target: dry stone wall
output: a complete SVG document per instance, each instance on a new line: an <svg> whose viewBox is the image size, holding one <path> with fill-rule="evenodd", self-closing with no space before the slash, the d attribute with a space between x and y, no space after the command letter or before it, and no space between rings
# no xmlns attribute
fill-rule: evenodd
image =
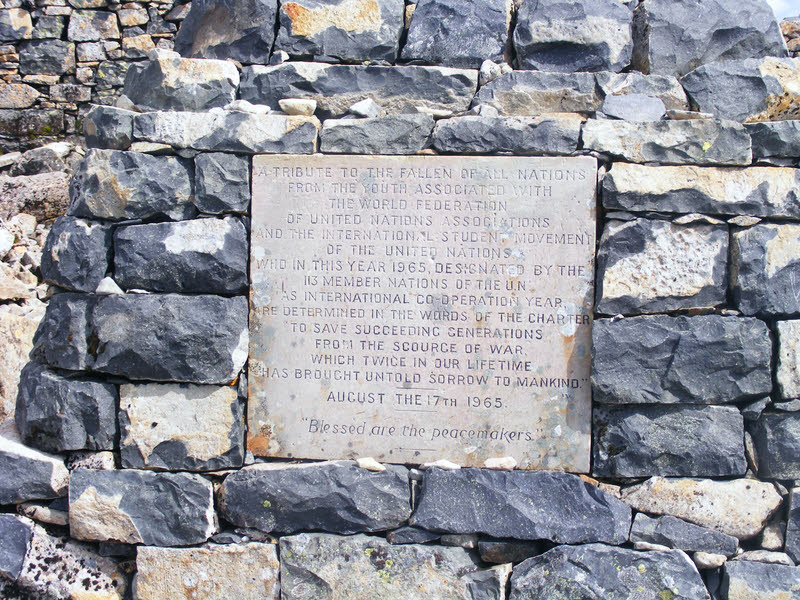
<svg viewBox="0 0 800 600"><path fill-rule="evenodd" d="M57 220L43 250L42 275L54 290L19 384L15 436L0 436L0 593L9 598L376 598L538 599L564 596L711 599L800 597L800 451L800 153L800 64L789 56L771 11L761 2L673 0L574 3L419 0L415 8L391 1L195 2L172 51L154 51L126 76L123 102L92 107L84 125L89 150L72 177L68 214ZM467 469L450 463L383 465L372 460L316 462L257 461L246 449L249 212L252 156L259 154L590 155L598 159L598 234L592 356L593 417L591 474L518 470L506 459ZM671 43L676 29L685 33L685 43Z"/></svg>

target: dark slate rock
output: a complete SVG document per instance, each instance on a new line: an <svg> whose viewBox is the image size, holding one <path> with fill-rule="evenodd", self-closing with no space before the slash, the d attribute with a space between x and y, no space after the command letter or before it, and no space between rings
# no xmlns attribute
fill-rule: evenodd
<svg viewBox="0 0 800 600"><path fill-rule="evenodd" d="M641 552L598 544L590 544L582 546L559 546L540 556L529 559L517 566L512 573L509 600L540 600L546 598L651 598L691 600L708 600L708 594L698 571L690 559L682 551L654 552Z"/></svg>
<svg viewBox="0 0 800 600"><path fill-rule="evenodd" d="M630 63L633 46L631 34L632 11L617 0L525 0L518 10L513 39L518 68L552 72L605 71L619 72Z"/></svg>
<svg viewBox="0 0 800 600"><path fill-rule="evenodd" d="M441 67L425 67L421 66L393 67L289 62L272 67L254 66L243 68L239 91L240 98L258 104L268 104L274 111L279 109L278 100L288 98L309 98L317 101L317 113L324 118L344 115L354 103L370 97L389 114L419 112L418 107L456 112L467 110L477 89L478 70L458 70Z"/></svg>
<svg viewBox="0 0 800 600"><path fill-rule="evenodd" d="M605 97L601 110L604 115L617 119L629 121L659 121L666 115L666 108L663 101L658 98L641 94L632 93L624 95L613 95Z"/></svg>
<svg viewBox="0 0 800 600"><path fill-rule="evenodd" d="M800 488L794 488L791 492L787 523L785 537L785 546L784 550L795 563L800 562Z"/></svg>
<svg viewBox="0 0 800 600"><path fill-rule="evenodd" d="M329 119L324 122L320 140L320 150L324 153L365 154L414 154L427 147L434 127L434 118L428 114L400 114L381 117L358 119Z"/></svg>
<svg viewBox="0 0 800 600"><path fill-rule="evenodd" d="M133 119L137 112L110 106L94 105L88 112L83 121L83 129L87 148L104 148L120 150L128 150L133 139Z"/></svg>
<svg viewBox="0 0 800 600"><path fill-rule="evenodd" d="M420 544L440 539L441 534L425 530L420 528L408 526L404 526L387 533L387 541L391 544Z"/></svg>
<svg viewBox="0 0 800 600"><path fill-rule="evenodd" d="M771 399L768 397L764 397L748 403L740 408L744 419L747 423L757 421L763 411L770 405Z"/></svg>
<svg viewBox="0 0 800 600"><path fill-rule="evenodd" d="M113 450L117 432L116 414L118 394L115 385L82 377L70 379L36 363L29 363L21 372L15 415L16 424L22 438L29 445L48 452L58 452L78 450Z"/></svg>
<svg viewBox="0 0 800 600"><path fill-rule="evenodd" d="M187 57L214 59L228 59L247 64L256 63L267 63L274 40L277 6L277 0L193 0L191 7L175 38L174 50Z"/></svg>
<svg viewBox="0 0 800 600"><path fill-rule="evenodd" d="M796 600L800 599L800 567L795 567L751 561L728 561L723 567L723 579L721 587L721 600L756 599L776 599Z"/></svg>
<svg viewBox="0 0 800 600"><path fill-rule="evenodd" d="M710 315L673 317L659 315L626 318L619 320L597 319L593 325L593 354L592 377L594 402L601 404L645 404L660 403L714 404L740 401L769 394L772 388L771 371L772 343L765 323L756 319Z"/></svg>
<svg viewBox="0 0 800 600"><path fill-rule="evenodd" d="M542 545L538 543L526 542L494 541L482 541L478 541L478 550L482 560L489 563L496 564L518 563L542 553L543 549Z"/></svg>
<svg viewBox="0 0 800 600"><path fill-rule="evenodd" d="M266 532L287 533L303 530L318 530L346 534L378 531L396 528L408 519L411 512L408 471L405 467L390 465L383 472L374 472L359 468L354 463L341 461L300 465L253 465L230 475L223 482L219 500L221 513L227 520L237 526L252 527Z"/></svg>
<svg viewBox="0 0 800 600"><path fill-rule="evenodd" d="M533 71L513 71L497 78L480 88L472 103L475 106L487 104L497 109L501 115L526 116L557 112L568 112L589 115L599 109L602 103L602 99L598 92L594 75L590 73L556 73Z"/></svg>
<svg viewBox="0 0 800 600"><path fill-rule="evenodd" d="M664 545L674 549L695 552L697 551L731 556L736 552L738 545L737 538L717 531L696 525L669 515L654 518L638 512L631 528L630 541Z"/></svg>
<svg viewBox="0 0 800 600"><path fill-rule="evenodd" d="M48 303L45 314L35 335L33 354L51 366L71 370L86 370L91 360L89 353L89 318L95 302L95 297L77 293L61 293L53 296Z"/></svg>
<svg viewBox="0 0 800 600"><path fill-rule="evenodd" d="M521 154L568 155L577 149L582 119L576 116L568 117L498 117L465 116L437 121L433 136L433 146L441 153L472 153L485 154L501 152Z"/></svg>
<svg viewBox="0 0 800 600"><path fill-rule="evenodd" d="M780 158L797 159L800 155L800 120L785 120L780 121L757 123L749 123L745 126L752 139L753 156L756 160L764 158Z"/></svg>
<svg viewBox="0 0 800 600"><path fill-rule="evenodd" d="M737 408L717 406L623 406L619 407L596 407L593 413L593 475L605 477L685 476L710 477L744 475L746 471L743 418Z"/></svg>
<svg viewBox="0 0 800 600"><path fill-rule="evenodd" d="M661 100L667 110L688 110L689 106L687 96L680 83L676 77L653 74L645 75L635 71L623 73L600 72L596 74L597 84L606 98L613 96L638 95Z"/></svg>
<svg viewBox="0 0 800 600"><path fill-rule="evenodd" d="M764 411L751 431L758 459L758 476L763 479L800 479L800 412L778 412Z"/></svg>
<svg viewBox="0 0 800 600"><path fill-rule="evenodd" d="M36 148L33 148L24 152L20 158L15 162L9 172L10 176L31 175L59 171L67 171L68 168L66 160L73 148L71 144L67 142L56 142Z"/></svg>
<svg viewBox="0 0 800 600"><path fill-rule="evenodd" d="M189 219L197 214L193 205L194 193L193 179L190 165L184 160L168 156L152 156L147 154L109 150L93 149L88 151L84 159L76 170L70 184L70 194L71 204L67 213L73 216L104 219L113 221L164 216L174 220Z"/></svg>
<svg viewBox="0 0 800 600"><path fill-rule="evenodd" d="M479 68L484 60L499 62L507 60L507 52L511 3L506 0L478 0L467 2L460 0L418 0L411 21L406 42L401 53L402 60L415 60L452 67Z"/></svg>
<svg viewBox="0 0 800 600"><path fill-rule="evenodd" d="M247 157L226 153L202 153L195 157L195 167L196 187L195 206L203 213L219 214L231 212L236 213L245 213L250 205L250 162Z"/></svg>
<svg viewBox="0 0 800 600"><path fill-rule="evenodd" d="M17 579L21 573L30 544L33 537L33 523L27 519L21 518L11 514L0 514L0 554L0 574L13 581Z"/></svg>
<svg viewBox="0 0 800 600"><path fill-rule="evenodd" d="M34 74L39 75L60 75L75 68L75 44L60 40L27 41L20 45L19 54L19 65L20 73L24 75Z"/></svg>
<svg viewBox="0 0 800 600"><path fill-rule="evenodd" d="M213 491L211 482L196 474L178 473L159 474L129 469L111 471L87 469L78 469L72 473L69 490L70 533L73 537L84 540L107 541L162 546L186 546L204 542L217 531L215 514L213 508Z"/></svg>
<svg viewBox="0 0 800 600"><path fill-rule="evenodd" d="M103 297L99 299L93 313L90 351L93 357L92 368L98 371L122 376L136 380L168 381L217 384L228 383L237 376L247 357L248 305L245 297L228 298L204 295L185 296L174 294L159 295L128 295Z"/></svg>
<svg viewBox="0 0 800 600"><path fill-rule="evenodd" d="M558 472L501 471L469 468L453 471L433 468L426 471L419 505L412 516L409 524L431 530L449 533L482 533L493 537L529 540L547 539L557 543L573 544L600 541L617 544L627 541L631 518L629 507L598 488L585 482L575 475Z"/></svg>
<svg viewBox="0 0 800 600"><path fill-rule="evenodd" d="M109 255L111 248L111 228L107 225L64 215L55 221L44 245L41 262L42 277L47 282L73 291L94 292L108 270Z"/></svg>
<svg viewBox="0 0 800 600"><path fill-rule="evenodd" d="M0 479L0 504L14 504L32 500L57 498L66 495L69 481L69 473L61 459L37 451L0 435L0 471L3 475Z"/></svg>
<svg viewBox="0 0 800 600"><path fill-rule="evenodd" d="M64 131L64 114L62 110L56 109L41 110L33 109L23 110L0 110L0 134L10 137L18 138L22 144L21 149L29 148L33 145L37 146L42 143L49 141L56 141L55 137Z"/></svg>
<svg viewBox="0 0 800 600"><path fill-rule="evenodd" d="M768 56L786 56L786 47L771 8L765 0L742 2L736 0L649 0L636 8L634 19L634 42L633 67L641 72L681 76L702 65L724 60L754 58Z"/></svg>

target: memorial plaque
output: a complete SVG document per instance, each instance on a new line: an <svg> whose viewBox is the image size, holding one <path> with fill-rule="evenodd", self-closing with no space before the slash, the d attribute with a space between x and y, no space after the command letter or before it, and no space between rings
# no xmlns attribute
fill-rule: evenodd
<svg viewBox="0 0 800 600"><path fill-rule="evenodd" d="M590 359L596 219L595 214L596 161L590 157L563 158L443 156L272 156L256 156L253 162L248 447L257 456L324 459L372 457L385 462L418 463L447 459L463 466L480 466L489 458L514 456L520 468L588 472L590 445Z"/></svg>

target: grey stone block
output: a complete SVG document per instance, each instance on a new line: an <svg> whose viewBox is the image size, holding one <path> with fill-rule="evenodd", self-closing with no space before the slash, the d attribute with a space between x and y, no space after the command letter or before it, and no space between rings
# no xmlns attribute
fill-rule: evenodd
<svg viewBox="0 0 800 600"><path fill-rule="evenodd" d="M480 88L471 105L476 106L487 104L497 109L501 115L520 116L536 116L546 113L560 112L577 113L589 115L599 109L602 103L602 99L597 88L594 73L554 73L534 71L513 71L497 78Z"/></svg>
<svg viewBox="0 0 800 600"><path fill-rule="evenodd" d="M400 114L381 117L358 119L329 119L324 122L320 139L320 148L323 153L364 154L414 154L428 146L434 126L433 116L426 114Z"/></svg>
<svg viewBox="0 0 800 600"><path fill-rule="evenodd" d="M48 303L45 314L34 337L32 356L37 356L41 361L54 367L71 370L86 370L92 361L89 352L89 320L95 301L93 296L76 293L61 293L53 296Z"/></svg>
<svg viewBox="0 0 800 600"><path fill-rule="evenodd" d="M751 432L756 449L758 460L758 476L763 479L800 479L800 412L782 412L764 411L753 427Z"/></svg>
<svg viewBox="0 0 800 600"><path fill-rule="evenodd" d="M723 578L721 588L721 600L736 600L740 598L787 598L787 600L797 600L800 596L800 568L752 561L729 561L723 567Z"/></svg>
<svg viewBox="0 0 800 600"><path fill-rule="evenodd" d="M439 151L445 153L471 153L486 154L502 152L526 155L569 155L577 149L580 134L581 120L578 115L560 117L495 117L467 116L441 120L437 122L433 135L433 146Z"/></svg>
<svg viewBox="0 0 800 600"><path fill-rule="evenodd" d="M800 488L793 488L789 497L788 516L785 533L785 551L795 563L800 562Z"/></svg>
<svg viewBox="0 0 800 600"><path fill-rule="evenodd" d="M0 574L13 581L17 579L22 571L33 536L33 523L27 519L21 518L11 514L0 514L0 538L2 542L0 546Z"/></svg>
<svg viewBox="0 0 800 600"><path fill-rule="evenodd" d="M94 292L108 270L109 257L111 249L111 229L108 225L67 216L57 218L49 234L42 252L41 266L42 278L47 282L73 291Z"/></svg>
<svg viewBox="0 0 800 600"><path fill-rule="evenodd" d="M137 112L109 106L99 105L93 105L86 115L83 121L83 129L87 147L92 148L104 148L120 150L128 150L133 139L133 119Z"/></svg>
<svg viewBox="0 0 800 600"><path fill-rule="evenodd" d="M632 93L624 95L611 95L605 97L601 110L604 115L617 119L628 121L641 122L659 121L666 115L666 108L663 101L658 98L641 94Z"/></svg>
<svg viewBox="0 0 800 600"><path fill-rule="evenodd" d="M641 95L661 100L667 110L689 110L689 104L685 91L676 77L656 74L643 74L635 71L624 73L598 72L595 76L603 96Z"/></svg>
<svg viewBox="0 0 800 600"><path fill-rule="evenodd" d="M752 143L754 159L771 158L778 158L797 159L800 155L800 120L785 120L781 121L756 123L747 123L745 126L752 139Z"/></svg>
<svg viewBox="0 0 800 600"><path fill-rule="evenodd" d="M730 557L736 552L738 545L737 538L714 530L696 525L669 515L654 518L638 512L631 527L630 542L643 542L662 545L689 552L702 552L718 554Z"/></svg>
<svg viewBox="0 0 800 600"><path fill-rule="evenodd" d="M75 44L60 40L25 41L19 48L19 70L22 75L59 75L75 69Z"/></svg>
<svg viewBox="0 0 800 600"><path fill-rule="evenodd" d="M218 214L230 212L237 213L245 213L250 207L250 160L245 156L223 153L202 153L195 157L195 166L196 188L195 205L202 213Z"/></svg>
<svg viewBox="0 0 800 600"><path fill-rule="evenodd" d="M58 498L66 495L70 478L69 473L61 459L40 452L4 437L0 436L0 472L4 473L0 481L0 504L15 504L32 500Z"/></svg>

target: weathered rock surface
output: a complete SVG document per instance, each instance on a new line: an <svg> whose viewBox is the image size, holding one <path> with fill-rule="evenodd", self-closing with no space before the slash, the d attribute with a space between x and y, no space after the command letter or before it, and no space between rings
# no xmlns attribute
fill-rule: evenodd
<svg viewBox="0 0 800 600"><path fill-rule="evenodd" d="M222 485L219 501L222 515L236 526L252 527L267 532L290 533L301 530L319 530L346 534L394 529L407 520L411 512L408 470L402 466L387 465L386 471L374 472L361 469L351 462L339 461L301 465L263 464L247 467L226 477Z"/></svg>
<svg viewBox="0 0 800 600"><path fill-rule="evenodd" d="M10 170L11 176L30 175L56 171L68 171L67 159L73 149L73 145L68 142L52 142L39 147L28 150L23 153Z"/></svg>
<svg viewBox="0 0 800 600"><path fill-rule="evenodd" d="M108 39L119 38L120 34L117 17L115 13L106 11L88 10L76 10L71 13L68 28L68 40L77 42L98 41Z"/></svg>
<svg viewBox="0 0 800 600"><path fill-rule="evenodd" d="M463 2L459 0L419 0L416 4L401 57L405 60L416 60L453 67L479 68L485 59L500 62L507 59L508 34L512 4L509 0L480 0L472 2Z"/></svg>
<svg viewBox="0 0 800 600"><path fill-rule="evenodd" d="M147 218L162 215L174 220L191 218L197 213L193 205L194 187L190 167L184 160L178 158L112 150L93 149L88 151L85 158L76 170L70 185L70 200L69 215L87 218L96 218L116 221L128 219Z"/></svg>
<svg viewBox="0 0 800 600"><path fill-rule="evenodd" d="M428 114L400 114L381 117L360 119L329 119L324 122L320 137L320 150L325 153L364 154L414 154L428 146L434 126L434 118Z"/></svg>
<svg viewBox="0 0 800 600"><path fill-rule="evenodd" d="M741 540L753 538L760 532L781 504L781 497L772 484L750 479L737 479L726 481L716 481L704 479L668 479L661 477L652 477L645 482L622 490L622 499L636 510L657 515L670 515L735 537Z"/></svg>
<svg viewBox="0 0 800 600"><path fill-rule="evenodd" d="M2 83L0 86L0 108L23 109L32 106L40 95L38 91L33 87L23 83Z"/></svg>
<svg viewBox="0 0 800 600"><path fill-rule="evenodd" d="M785 551L795 563L800 562L800 488L795 488L790 491L788 517L785 532Z"/></svg>
<svg viewBox="0 0 800 600"><path fill-rule="evenodd" d="M210 482L196 474L177 473L161 474L128 469L113 471L78 469L72 473L69 492L70 534L77 539L163 546L185 546L204 542L217 531L216 515L214 511L212 486Z"/></svg>
<svg viewBox="0 0 800 600"><path fill-rule="evenodd" d="M689 600L708 600L709 596L698 571L690 559L682 551L656 552L640 552L598 544L579 546L559 546L539 556L527 560L516 567L511 578L510 600L534 600L559 597L572 598L633 598L638 596L657 598L679 598Z"/></svg>
<svg viewBox="0 0 800 600"><path fill-rule="evenodd" d="M761 478L774 479L800 479L800 412L780 412L764 411L753 428L752 433L758 459L758 473Z"/></svg>
<svg viewBox="0 0 800 600"><path fill-rule="evenodd" d="M19 50L19 72L26 75L60 75L75 68L75 44L60 40L38 40L23 43Z"/></svg>
<svg viewBox="0 0 800 600"><path fill-rule="evenodd" d="M723 568L723 576L721 588L721 596L722 600L755 599L763 598L768 600L784 598L788 600L795 600L800 597L800 568L781 565L775 565L752 561L728 561Z"/></svg>
<svg viewBox="0 0 800 600"><path fill-rule="evenodd" d="M706 406L621 406L617 407L595 407L593 414L593 475L607 477L642 477L654 475L671 476L743 476L747 468L743 441L744 427L742 415L736 407Z"/></svg>
<svg viewBox="0 0 800 600"><path fill-rule="evenodd" d="M645 121L649 122L662 120L666 113L666 108L662 100L646 95L633 93L625 95L613 95L605 97L601 110L606 116L627 121L640 122Z"/></svg>
<svg viewBox="0 0 800 600"><path fill-rule="evenodd" d="M636 71L631 71L626 73L601 72L596 74L596 81L604 97L630 95L641 95L651 98L661 100L667 110L689 110L689 104L685 91L676 77L656 74L645 75Z"/></svg>
<svg viewBox="0 0 800 600"><path fill-rule="evenodd" d="M118 396L116 386L82 377L66 377L47 368L32 362L26 366L21 375L15 415L17 427L24 442L34 447L49 452L58 452L78 450L113 450L117 431L116 409Z"/></svg>
<svg viewBox="0 0 800 600"><path fill-rule="evenodd" d="M420 528L408 526L404 526L395 530L388 532L386 536L387 540L390 544L420 544L440 539L441 534L433 532Z"/></svg>
<svg viewBox="0 0 800 600"><path fill-rule="evenodd" d="M22 369L28 362L28 358L33 346L33 338L43 313L43 307L41 312L37 311L26 315L20 315L4 312L0 313L0 424L14 416L20 373Z"/></svg>
<svg viewBox="0 0 800 600"><path fill-rule="evenodd" d="M0 574L11 580L16 580L21 573L30 544L33 537L34 524L29 520L10 514L0 514L0 539L4 540L0 548Z"/></svg>
<svg viewBox="0 0 800 600"><path fill-rule="evenodd" d="M0 40L7 41L15 41L30 38L33 31L31 17L29 12L21 8L15 7L11 7L7 9L0 10Z"/></svg>
<svg viewBox="0 0 800 600"><path fill-rule="evenodd" d="M542 553L543 548L542 544L535 542L488 541L478 541L478 550L482 560L489 563L496 564L518 563L528 558Z"/></svg>
<svg viewBox="0 0 800 600"><path fill-rule="evenodd" d="M44 362L54 367L71 370L86 370L91 362L87 346L87 340L89 333L89 318L95 301L93 297L76 293L61 293L53 296L48 303L45 314L33 340L34 347L32 353Z"/></svg>
<svg viewBox="0 0 800 600"><path fill-rule="evenodd" d="M800 120L784 120L771 122L751 123L746 124L747 132L751 135L754 159L769 158L787 158L792 159L800 156Z"/></svg>
<svg viewBox="0 0 800 600"><path fill-rule="evenodd" d="M771 373L772 342L766 324L758 319L709 315L673 317L662 315L625 318L614 321L606 319L596 320L593 325L593 357L592 380L594 402L601 404L716 404L740 401L769 394L772 388ZM712 370L715 376L707 376Z"/></svg>
<svg viewBox="0 0 800 600"><path fill-rule="evenodd" d="M33 215L40 220L52 220L64 214L69 204L69 176L62 172L53 172L28 176L8 177L0 174L0 219L6 220L22 212Z"/></svg>
<svg viewBox="0 0 800 600"><path fill-rule="evenodd" d="M104 148L120 150L127 150L131 145L133 138L133 119L137 112L110 106L94 105L87 113L83 121L83 129L87 147L92 148Z"/></svg>
<svg viewBox="0 0 800 600"><path fill-rule="evenodd" d="M622 3L614 0L580 0L576 2L566 2L562 0L527 0L519 7L513 38L518 68L552 72L605 71L619 72L630 64L633 47L631 32L632 11Z"/></svg>
<svg viewBox="0 0 800 600"><path fill-rule="evenodd" d="M501 115L527 116L558 112L577 113L588 115L599 109L603 101L598 93L594 73L555 73L532 71L515 71L500 76L482 87L475 96L473 106L488 105L497 109Z"/></svg>
<svg viewBox="0 0 800 600"><path fill-rule="evenodd" d="M433 145L438 151L448 153L474 153L485 154L501 152L510 152L516 154L527 154L566 155L576 151L580 135L581 118L577 115L566 115L562 117L497 117L467 116L448 119L438 121L433 133Z"/></svg>
<svg viewBox="0 0 800 600"><path fill-rule="evenodd" d="M557 543L575 544L601 541L616 544L626 542L631 518L629 508L623 503L574 475L557 472L500 471L477 469L463 469L452 471L434 468L426 470L419 504L410 521L411 525L448 533L480 533L494 537L530 540L547 539Z"/></svg>
<svg viewBox="0 0 800 600"><path fill-rule="evenodd" d="M248 237L243 222L237 217L226 217L221 219L210 218L176 222L135 225L117 228L114 233L114 279L124 289L143 289L160 292L186 292L231 294L246 291L248 284Z"/></svg>
<svg viewBox="0 0 800 600"><path fill-rule="evenodd" d="M418 108L457 112L467 110L476 91L478 71L424 66L393 67L350 65L328 65L317 63L291 62L271 67L253 66L243 68L239 94L241 99L270 106L273 110L279 109L278 100L285 98L309 98L317 101L317 113L325 118L344 115L354 103L371 97L389 114L419 112Z"/></svg>
<svg viewBox="0 0 800 600"><path fill-rule="evenodd" d="M111 248L111 228L104 224L73 217L65 216L56 220L47 239L42 253L41 266L42 278L47 282L73 291L94 292L108 270L109 256Z"/></svg>
<svg viewBox="0 0 800 600"><path fill-rule="evenodd" d="M778 389L782 399L791 399L800 398L800 321L777 321L778 343L778 354L777 377Z"/></svg>
<svg viewBox="0 0 800 600"><path fill-rule="evenodd" d="M228 212L243 213L248 210L250 203L250 162L247 157L231 154L206 152L195 157L195 169L196 187L195 206L203 213L219 214Z"/></svg>
<svg viewBox="0 0 800 600"><path fill-rule="evenodd" d="M728 227L715 225L680 225L666 221L638 218L627 222L608 220L602 236L597 257L597 311L606 314L654 312L684 308L714 307L725 303L726 297L726 268L728 249Z"/></svg>
<svg viewBox="0 0 800 600"><path fill-rule="evenodd" d="M630 542L644 542L663 545L675 549L691 552L703 552L731 556L736 552L738 545L738 540L732 536L687 522L672 516L651 517L639 512L634 519L630 535Z"/></svg>
<svg viewBox="0 0 800 600"><path fill-rule="evenodd" d="M0 504L18 503L29 500L55 498L66 495L69 481L69 474L62 460L27 447L10 439L0 436L0 470L4 474L0 481Z"/></svg>
<svg viewBox="0 0 800 600"><path fill-rule="evenodd" d="M276 600L280 597L279 566L275 544L247 543L231 545L208 544L193 548L176 548L142 547L138 549L136 560L138 574L136 590L138 600L157 600L187 598L201 598L209 600L223 600L231 598Z"/></svg>

